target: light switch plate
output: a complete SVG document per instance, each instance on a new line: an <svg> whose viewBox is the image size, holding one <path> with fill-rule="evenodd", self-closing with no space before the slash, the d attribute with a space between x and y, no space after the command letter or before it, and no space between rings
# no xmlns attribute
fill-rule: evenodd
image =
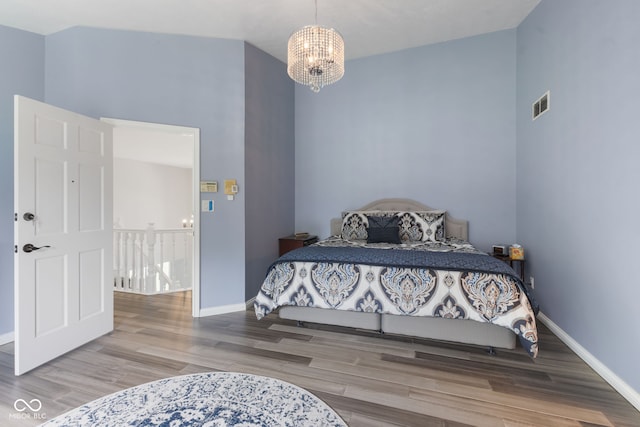
<svg viewBox="0 0 640 427"><path fill-rule="evenodd" d="M201 200L201 211L204 212L213 212L214 210L214 201L212 200Z"/></svg>

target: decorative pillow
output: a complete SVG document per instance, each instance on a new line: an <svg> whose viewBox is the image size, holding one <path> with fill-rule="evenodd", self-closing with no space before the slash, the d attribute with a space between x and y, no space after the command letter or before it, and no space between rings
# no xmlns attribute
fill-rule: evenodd
<svg viewBox="0 0 640 427"><path fill-rule="evenodd" d="M367 215L367 218L369 226L367 231L368 233L367 243L391 243L398 244L402 243L399 236L398 217L396 216L371 216Z"/></svg>
<svg viewBox="0 0 640 427"><path fill-rule="evenodd" d="M341 235L344 240L367 240L368 235L367 232L368 222L366 212L362 211L347 211L343 213L342 228Z"/></svg>
<svg viewBox="0 0 640 427"><path fill-rule="evenodd" d="M400 239L404 242L429 241L436 242L445 240L445 211L438 211L435 210L431 211L398 212L397 216L399 219L399 231Z"/></svg>
<svg viewBox="0 0 640 427"><path fill-rule="evenodd" d="M445 241L446 237L445 230L445 211L437 211L432 211L415 212L424 221L422 241L427 241L438 242Z"/></svg>

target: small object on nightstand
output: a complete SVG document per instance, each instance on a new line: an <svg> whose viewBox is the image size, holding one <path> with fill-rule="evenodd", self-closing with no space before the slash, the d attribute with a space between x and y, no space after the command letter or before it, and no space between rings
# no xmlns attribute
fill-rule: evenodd
<svg viewBox="0 0 640 427"><path fill-rule="evenodd" d="M524 258L524 250L521 245L515 244L509 247L509 257L513 260L523 260Z"/></svg>
<svg viewBox="0 0 640 427"><path fill-rule="evenodd" d="M493 255L497 255L506 256L507 254L506 246L504 245L493 245L492 250L493 248Z"/></svg>
<svg viewBox="0 0 640 427"><path fill-rule="evenodd" d="M318 241L318 237L314 235L310 235L309 233L298 233L285 237L279 239L279 257L290 251L296 249L316 243Z"/></svg>

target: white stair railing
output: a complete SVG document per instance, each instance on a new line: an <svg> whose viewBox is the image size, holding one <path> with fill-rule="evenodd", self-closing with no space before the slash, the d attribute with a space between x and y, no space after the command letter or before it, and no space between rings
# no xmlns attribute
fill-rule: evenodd
<svg viewBox="0 0 640 427"><path fill-rule="evenodd" d="M114 289L120 291L147 294L168 293L192 288L193 242L193 228L159 230L154 228L152 223L145 230L135 229L114 229L114 257L113 261L114 277Z"/></svg>

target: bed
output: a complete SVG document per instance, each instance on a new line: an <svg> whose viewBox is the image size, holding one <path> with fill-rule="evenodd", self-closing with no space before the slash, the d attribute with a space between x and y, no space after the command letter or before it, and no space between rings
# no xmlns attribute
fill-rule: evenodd
<svg viewBox="0 0 640 427"><path fill-rule="evenodd" d="M515 348L517 337L525 350L534 358L538 351L536 321L537 305L519 277L508 264L476 249L468 241L468 222L451 217L448 213L409 199L381 199L355 210L342 212L342 217L331 219L331 236L315 244L286 253L271 265L254 303L255 314L259 319L276 310L281 318L378 331L384 333L486 346L490 348Z"/></svg>

